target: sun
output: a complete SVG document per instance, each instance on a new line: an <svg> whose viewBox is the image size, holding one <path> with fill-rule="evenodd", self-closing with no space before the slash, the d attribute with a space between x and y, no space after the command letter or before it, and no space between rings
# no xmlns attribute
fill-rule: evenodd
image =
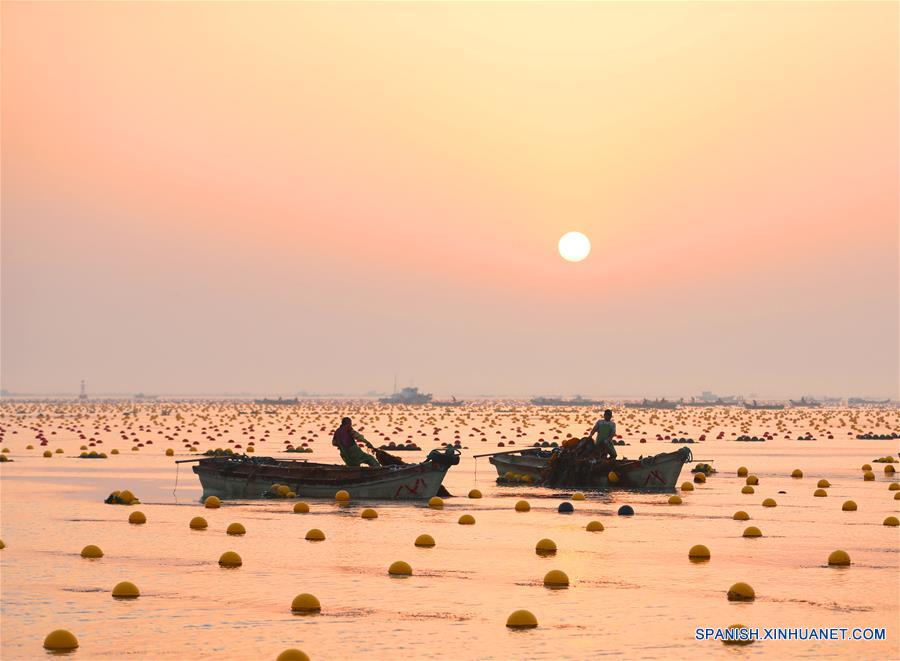
<svg viewBox="0 0 900 661"><path fill-rule="evenodd" d="M590 241L586 235L580 232L573 231L565 234L561 237L558 243L558 249L559 253L566 261L573 262L579 262L585 259L589 254L591 250L591 245Z"/></svg>

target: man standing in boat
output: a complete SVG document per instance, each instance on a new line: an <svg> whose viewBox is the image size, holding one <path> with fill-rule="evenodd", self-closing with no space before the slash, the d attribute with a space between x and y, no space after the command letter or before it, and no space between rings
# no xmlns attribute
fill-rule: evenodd
<svg viewBox="0 0 900 661"><path fill-rule="evenodd" d="M376 459L359 448L357 441L361 442L374 449L371 443L364 438L361 434L352 428L352 420L348 417L344 417L340 425L333 435L332 444L338 448L342 459L348 466L359 466L364 463L377 468L380 465Z"/></svg>
<svg viewBox="0 0 900 661"><path fill-rule="evenodd" d="M595 433L597 434L596 447L596 452L601 458L615 460L617 456L614 443L616 432L616 425L612 418L612 411L608 409L604 411L603 418L596 422L591 431L588 438L592 439Z"/></svg>

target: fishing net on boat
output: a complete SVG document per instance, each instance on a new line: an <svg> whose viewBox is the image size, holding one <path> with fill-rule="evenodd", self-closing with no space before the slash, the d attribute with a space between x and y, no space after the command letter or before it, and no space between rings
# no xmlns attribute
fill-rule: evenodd
<svg viewBox="0 0 900 661"><path fill-rule="evenodd" d="M595 445L590 438L582 438L579 442L574 444L554 450L546 468L542 472L543 483L547 486L561 486L585 484L590 484L598 474L606 474L613 466L613 462L598 454Z"/></svg>

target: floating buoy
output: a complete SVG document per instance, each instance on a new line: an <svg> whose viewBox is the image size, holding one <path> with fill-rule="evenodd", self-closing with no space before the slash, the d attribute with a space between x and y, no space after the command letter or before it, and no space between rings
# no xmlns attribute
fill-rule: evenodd
<svg viewBox="0 0 900 661"><path fill-rule="evenodd" d="M581 492L576 492L572 495L571 499L574 501L581 501L585 500L585 494Z"/></svg>
<svg viewBox="0 0 900 661"><path fill-rule="evenodd" d="M754 639L750 632L750 630L745 624L733 624L728 627L728 630L744 631L744 630L748 631L747 637L737 636L723 639L722 643L729 645L747 645L753 643Z"/></svg>
<svg viewBox="0 0 900 661"><path fill-rule="evenodd" d="M888 516L883 523L884 526L888 526L895 527L900 525L900 520L895 516Z"/></svg>
<svg viewBox="0 0 900 661"><path fill-rule="evenodd" d="M349 492L345 490L340 490L335 493L335 500L338 502L349 502L350 498Z"/></svg>
<svg viewBox="0 0 900 661"><path fill-rule="evenodd" d="M47 450L43 452L43 457L47 458L51 458L53 453L51 451Z"/></svg>
<svg viewBox="0 0 900 661"><path fill-rule="evenodd" d="M682 498L680 496L676 495L671 495L668 500L668 504L677 505L682 504L683 502Z"/></svg>
<svg viewBox="0 0 900 661"><path fill-rule="evenodd" d="M743 486L741 492L743 494L751 494L755 493L755 491L753 487L748 485Z"/></svg>
<svg viewBox="0 0 900 661"><path fill-rule="evenodd" d="M706 482L706 476L703 472L699 472L695 474L693 479L694 483L703 484Z"/></svg>
<svg viewBox="0 0 900 661"><path fill-rule="evenodd" d="M586 530L590 532L604 531L604 528L601 522L595 520L589 522L586 526Z"/></svg>
<svg viewBox="0 0 900 661"><path fill-rule="evenodd" d="M569 578L562 570L551 570L544 576L544 583L545 587L558 588L568 587L569 583Z"/></svg>
<svg viewBox="0 0 900 661"><path fill-rule="evenodd" d="M729 601L751 601L755 599L755 593L752 587L746 583L742 582L738 582L731 586L726 594Z"/></svg>
<svg viewBox="0 0 900 661"><path fill-rule="evenodd" d="M422 547L429 548L435 546L435 540L431 535L427 534L420 534L416 539L414 544L418 547Z"/></svg>
<svg viewBox="0 0 900 661"><path fill-rule="evenodd" d="M398 560L392 563L388 570L388 574L396 576L412 576L412 568L407 562Z"/></svg>
<svg viewBox="0 0 900 661"><path fill-rule="evenodd" d="M205 507L211 509L219 508L221 505L221 501L218 497L214 496L210 496L205 499L204 504Z"/></svg>
<svg viewBox="0 0 900 661"><path fill-rule="evenodd" d="M842 507L842 511L857 511L857 504L852 500L848 500L843 503Z"/></svg>
<svg viewBox="0 0 900 661"><path fill-rule="evenodd" d="M798 469L794 469L791 474L792 479L793 478L802 478L803 474L802 470Z"/></svg>
<svg viewBox="0 0 900 661"><path fill-rule="evenodd" d="M827 497L827 492L824 488L819 488L814 491L814 497Z"/></svg>
<svg viewBox="0 0 900 661"><path fill-rule="evenodd" d="M0 550L4 549L5 548L5 544L1 538L0 540Z"/></svg>
<svg viewBox="0 0 900 661"><path fill-rule="evenodd" d="M305 539L309 541L321 541L325 540L325 534L319 529L310 529L306 534Z"/></svg>
<svg viewBox="0 0 900 661"><path fill-rule="evenodd" d="M688 556L691 561L705 561L710 559L711 555L708 547L702 544L697 544L690 548Z"/></svg>
<svg viewBox="0 0 900 661"><path fill-rule="evenodd" d="M537 542L535 549L538 554L551 554L557 552L557 547L556 543L552 540L548 538L543 538Z"/></svg>
<svg viewBox="0 0 900 661"><path fill-rule="evenodd" d="M895 473L895 469L893 465L889 464L885 465L883 470L886 475L892 475Z"/></svg>
<svg viewBox="0 0 900 661"><path fill-rule="evenodd" d="M526 512L530 511L530 504L524 500L519 500L515 505L515 510L518 512Z"/></svg>
<svg viewBox="0 0 900 661"><path fill-rule="evenodd" d="M482 493L480 490L476 489L471 489L468 494L468 498L473 499L478 499L482 498Z"/></svg>
<svg viewBox="0 0 900 661"><path fill-rule="evenodd" d="M102 558L104 554L98 546L94 545L87 545L82 549L81 553L81 557L91 559Z"/></svg>
<svg viewBox="0 0 900 661"><path fill-rule="evenodd" d="M758 527L754 526L750 526L745 529L743 533L743 537L752 538L761 537L762 535L761 531Z"/></svg>
<svg viewBox="0 0 900 661"><path fill-rule="evenodd" d="M168 449L166 449L165 454L167 456L173 456L174 454L174 450L170 448Z"/></svg>
<svg viewBox="0 0 900 661"><path fill-rule="evenodd" d="M537 627L538 623L536 618L530 611L524 610L517 610L509 615L506 624L507 627L520 629Z"/></svg>
<svg viewBox="0 0 900 661"><path fill-rule="evenodd" d="M755 475L749 475L746 479L746 484L751 486L755 486L758 485L759 481L758 477Z"/></svg>
<svg viewBox="0 0 900 661"><path fill-rule="evenodd" d="M733 520L738 520L742 521L749 520L750 518L749 514L744 511L740 511L735 512L733 516Z"/></svg>
<svg viewBox="0 0 900 661"><path fill-rule="evenodd" d="M140 525L146 523L147 519L143 512L139 511L134 511L129 514L128 521L131 524Z"/></svg>
<svg viewBox="0 0 900 661"><path fill-rule="evenodd" d="M748 469L742 466L738 468L737 472L737 476L740 477L746 477L748 474Z"/></svg>
<svg viewBox="0 0 900 661"><path fill-rule="evenodd" d="M614 471L610 471L607 476L608 482L611 484L617 484L619 481L619 475Z"/></svg>
<svg viewBox="0 0 900 661"><path fill-rule="evenodd" d="M464 514L458 519L458 524L463 525L475 525L475 519L472 515L468 514Z"/></svg>
<svg viewBox="0 0 900 661"><path fill-rule="evenodd" d="M777 506L777 502L772 498L767 498L762 502L762 506L771 508Z"/></svg>
<svg viewBox="0 0 900 661"><path fill-rule="evenodd" d="M817 486L819 488L828 488L831 486L830 482L826 479L823 478L818 481Z"/></svg>
<svg viewBox="0 0 900 661"><path fill-rule="evenodd" d="M321 608L319 600L314 595L306 593L303 593L296 596L292 601L291 610L295 612L309 613L314 612L320 612Z"/></svg>
<svg viewBox="0 0 900 661"><path fill-rule="evenodd" d="M875 476L873 472L871 471L866 471L863 476L864 481L873 481L875 480Z"/></svg>
<svg viewBox="0 0 900 661"><path fill-rule="evenodd" d="M437 496L434 496L429 499L428 503L428 507L434 509L443 509L443 499Z"/></svg>
<svg viewBox="0 0 900 661"><path fill-rule="evenodd" d="M558 513L570 513L574 512L574 507L571 503L567 502L562 502L558 507Z"/></svg>
<svg viewBox="0 0 900 661"><path fill-rule="evenodd" d="M831 553L828 558L828 564L832 566L848 566L852 563L849 554L842 550L836 550Z"/></svg>
<svg viewBox="0 0 900 661"><path fill-rule="evenodd" d="M238 536L246 534L246 528L240 523L236 522L230 524L226 530L226 534L231 535Z"/></svg>
<svg viewBox="0 0 900 661"><path fill-rule="evenodd" d="M366 519L377 519L378 515L375 509L369 508L365 508L361 513L361 518Z"/></svg>
<svg viewBox="0 0 900 661"><path fill-rule="evenodd" d="M48 650L55 651L75 650L79 645L76 637L69 631L63 629L59 629L53 631L44 638L43 647Z"/></svg>
<svg viewBox="0 0 900 661"><path fill-rule="evenodd" d="M242 566L242 559L236 552L228 551L221 555L218 562L221 567L238 567Z"/></svg>
<svg viewBox="0 0 900 661"><path fill-rule="evenodd" d="M870 471L872 470L872 466L870 464L866 463L861 466L861 470L864 471Z"/></svg>
<svg viewBox="0 0 900 661"><path fill-rule="evenodd" d="M616 513L620 516L633 516L635 512L633 508L629 505L621 505Z"/></svg>
<svg viewBox="0 0 900 661"><path fill-rule="evenodd" d="M685 482L680 486L681 491L693 491L694 487L692 483L690 482Z"/></svg>
<svg viewBox="0 0 900 661"><path fill-rule="evenodd" d="M894 500L900 500L900 492L896 492L894 496Z"/></svg>
<svg viewBox="0 0 900 661"><path fill-rule="evenodd" d="M112 591L112 596L115 598L130 599L140 597L140 592L136 585L128 581L124 581L117 584Z"/></svg>
<svg viewBox="0 0 900 661"><path fill-rule="evenodd" d="M294 504L293 509L293 513L308 513L310 509L307 503L301 501Z"/></svg>
<svg viewBox="0 0 900 661"><path fill-rule="evenodd" d="M205 530L208 526L207 521L202 517L197 516L197 517L192 518L189 524L189 528L196 530Z"/></svg>
<svg viewBox="0 0 900 661"><path fill-rule="evenodd" d="M301 650L294 648L284 650L278 656L275 661L310 661L310 657Z"/></svg>

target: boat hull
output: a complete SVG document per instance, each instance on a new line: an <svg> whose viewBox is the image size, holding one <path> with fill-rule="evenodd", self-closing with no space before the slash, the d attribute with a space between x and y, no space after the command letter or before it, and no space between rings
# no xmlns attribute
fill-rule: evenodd
<svg viewBox="0 0 900 661"><path fill-rule="evenodd" d="M203 491L202 499L212 495L228 500L264 498L273 484L285 484L300 497L333 499L336 492L343 489L349 492L352 499L403 500L426 500L437 494L450 465L432 461L415 464L384 468L356 467L284 461L268 464L229 461L223 458L211 458L200 461L192 470L198 475Z"/></svg>
<svg viewBox="0 0 900 661"><path fill-rule="evenodd" d="M579 479L562 484L558 483L544 486L599 489L627 489L672 490L677 486L682 467L693 458L689 448L682 448L674 452L663 453L638 460L617 460L611 464L598 462L595 469L589 471ZM490 461L496 468L500 476L510 473L529 475L536 484L541 484L544 479L544 470L548 465L549 459L532 454L522 455L502 455L490 457ZM614 482L609 481L609 471L614 471L619 479Z"/></svg>

